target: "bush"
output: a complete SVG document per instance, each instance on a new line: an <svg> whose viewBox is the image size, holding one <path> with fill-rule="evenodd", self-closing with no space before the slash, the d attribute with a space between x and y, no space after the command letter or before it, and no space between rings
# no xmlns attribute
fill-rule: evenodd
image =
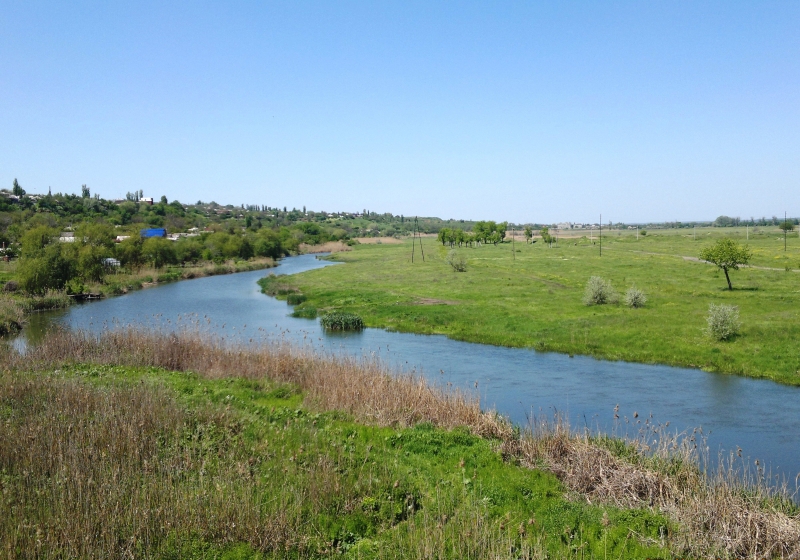
<svg viewBox="0 0 800 560"><path fill-rule="evenodd" d="M19 285L16 281L10 280L3 285L3 287L2 291L9 293L14 292L15 292L19 289Z"/></svg>
<svg viewBox="0 0 800 560"><path fill-rule="evenodd" d="M707 319L707 325L706 334L715 340L721 341L730 339L737 335L741 326L739 319L739 310L737 306L727 305L720 305L710 304Z"/></svg>
<svg viewBox="0 0 800 560"><path fill-rule="evenodd" d="M634 308L639 308L644 307L647 300L646 295L640 290L634 286L631 286L627 291L624 297L625 304L629 307Z"/></svg>
<svg viewBox="0 0 800 560"><path fill-rule="evenodd" d="M466 258L456 250L452 250L447 254L446 262L452 267L455 272L466 272Z"/></svg>
<svg viewBox="0 0 800 560"><path fill-rule="evenodd" d="M584 305L599 305L611 303L617 303L619 298L612 286L610 281L605 280L597 276L592 276L587 283L583 299Z"/></svg>
<svg viewBox="0 0 800 560"><path fill-rule="evenodd" d="M357 315L351 313L341 312L331 312L322 316L320 320L321 325L326 329L333 330L360 330L364 328L363 320Z"/></svg>
<svg viewBox="0 0 800 560"><path fill-rule="evenodd" d="M291 293L287 295L287 304L293 305L297 305L306 301L307 298L306 295L298 293Z"/></svg>

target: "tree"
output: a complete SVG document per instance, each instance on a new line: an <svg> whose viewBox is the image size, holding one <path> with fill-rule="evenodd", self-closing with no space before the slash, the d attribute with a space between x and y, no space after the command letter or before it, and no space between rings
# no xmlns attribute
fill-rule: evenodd
<svg viewBox="0 0 800 560"><path fill-rule="evenodd" d="M779 225L780 229L787 233L790 232L794 230L795 224L790 220L785 220Z"/></svg>
<svg viewBox="0 0 800 560"><path fill-rule="evenodd" d="M166 239L158 237L153 237L145 240L142 247L142 255L145 260L151 263L157 269L169 264L175 264L177 261L173 243Z"/></svg>
<svg viewBox="0 0 800 560"><path fill-rule="evenodd" d="M533 232L532 227L528 225L529 226L525 226L524 230L524 234L526 239L526 243L530 242L533 236Z"/></svg>
<svg viewBox="0 0 800 560"><path fill-rule="evenodd" d="M86 184L83 184L81 188L81 197L84 198L90 198L90 189L88 188Z"/></svg>
<svg viewBox="0 0 800 560"><path fill-rule="evenodd" d="M752 252L748 246L741 245L729 238L725 238L718 241L713 245L703 249L700 254L701 259L715 265L722 270L725 274L729 290L733 290L729 275L729 270L738 270L740 266L748 264L752 256Z"/></svg>
<svg viewBox="0 0 800 560"><path fill-rule="evenodd" d="M15 178L13 182L13 184L12 193L16 196L21 197L25 195L26 193L24 189L20 186L17 179Z"/></svg>
<svg viewBox="0 0 800 560"><path fill-rule="evenodd" d="M547 226L543 226L540 231L540 234L544 243L546 243L551 246L554 239L554 237L549 233L549 229Z"/></svg>

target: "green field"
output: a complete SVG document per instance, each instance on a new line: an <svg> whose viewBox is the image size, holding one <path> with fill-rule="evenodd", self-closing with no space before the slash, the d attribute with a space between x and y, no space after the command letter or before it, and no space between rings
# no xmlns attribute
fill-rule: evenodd
<svg viewBox="0 0 800 560"><path fill-rule="evenodd" d="M424 240L425 263L417 251L412 265L410 240L401 245L362 245L330 257L348 264L309 272L281 281L293 284L308 298L298 309L338 309L359 314L368 326L420 333L437 333L465 341L596 356L607 359L676 365L769 379L800 386L800 243L796 233L789 234L786 252L782 234L775 226L746 232L744 228L724 228L653 230L637 239L634 231L612 231L604 233L602 258L597 244L584 237L563 238L551 248L542 243L517 242L513 253L511 243L458 249L467 258L467 272L454 273L445 261L448 250L431 237ZM683 257L696 258L703 247L726 235L749 245L753 252L752 267L731 273L734 291L728 291L723 273L711 265ZM593 274L609 280L621 295L633 284L647 294L646 307L634 310L623 305L584 306L582 297L587 281ZM728 342L716 342L703 335L710 303L738 305L742 323L741 334Z"/></svg>

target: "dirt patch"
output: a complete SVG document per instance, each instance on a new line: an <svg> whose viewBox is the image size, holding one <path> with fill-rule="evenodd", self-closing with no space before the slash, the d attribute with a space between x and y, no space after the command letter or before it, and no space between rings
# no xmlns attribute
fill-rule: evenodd
<svg viewBox="0 0 800 560"><path fill-rule="evenodd" d="M392 237L363 237L355 239L362 244L399 244L403 243L403 240Z"/></svg>
<svg viewBox="0 0 800 560"><path fill-rule="evenodd" d="M411 305L458 305L460 302L449 300L444 300L432 298L417 298Z"/></svg>
<svg viewBox="0 0 800 560"><path fill-rule="evenodd" d="M316 245L300 244L299 249L300 252L305 254L318 253L333 253L351 251L351 247L339 241L334 241Z"/></svg>

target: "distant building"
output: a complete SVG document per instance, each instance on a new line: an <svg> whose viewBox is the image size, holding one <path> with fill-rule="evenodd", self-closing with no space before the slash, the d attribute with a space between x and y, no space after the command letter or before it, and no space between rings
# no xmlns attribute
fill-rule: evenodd
<svg viewBox="0 0 800 560"><path fill-rule="evenodd" d="M145 198L141 198L139 202L151 205L155 204L154 203L154 199L151 197L143 197Z"/></svg>
<svg viewBox="0 0 800 560"><path fill-rule="evenodd" d="M61 232L59 239L60 242L66 242L70 243L75 241L74 232L70 232L64 231L66 232Z"/></svg>
<svg viewBox="0 0 800 560"><path fill-rule="evenodd" d="M116 268L120 267L120 262L118 259L112 258L103 258L102 261L103 266L107 268Z"/></svg>
<svg viewBox="0 0 800 560"><path fill-rule="evenodd" d="M124 235L120 235L115 237L115 242L118 243L130 238L130 236Z"/></svg>
<svg viewBox="0 0 800 560"><path fill-rule="evenodd" d="M165 228L148 228L140 230L140 233L142 238L160 237L165 238L167 237L167 233Z"/></svg>

